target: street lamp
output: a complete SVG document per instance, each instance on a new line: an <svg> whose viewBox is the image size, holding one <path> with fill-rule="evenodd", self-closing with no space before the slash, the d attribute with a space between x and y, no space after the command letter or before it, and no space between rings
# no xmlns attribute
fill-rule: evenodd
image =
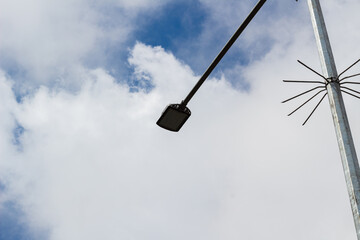
<svg viewBox="0 0 360 240"><path fill-rule="evenodd" d="M189 93L185 99L179 104L171 104L167 106L158 120L156 124L165 129L176 132L180 130L183 125L190 116L192 112L186 106L190 100L201 86L213 70L243 31L250 22L266 1L267 0L260 0L244 21L237 30L207 69L193 88Z"/></svg>
<svg viewBox="0 0 360 240"><path fill-rule="evenodd" d="M165 129L176 132L180 130L180 129L186 121L190 116L191 112L185 105L181 104L171 104L166 107L161 116L157 122L158 123L156 124Z"/></svg>

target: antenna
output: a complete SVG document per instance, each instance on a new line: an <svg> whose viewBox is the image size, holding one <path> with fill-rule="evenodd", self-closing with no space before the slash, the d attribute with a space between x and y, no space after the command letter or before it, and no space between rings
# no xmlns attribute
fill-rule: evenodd
<svg viewBox="0 0 360 240"><path fill-rule="evenodd" d="M348 87L341 85L348 84L360 84L360 82L340 82L346 79L355 77L360 75L360 73L352 75L339 79L342 74L343 74L359 62L360 62L360 59L359 59L347 68L334 79L327 78L310 67L299 60L296 61L311 71L325 80L325 82L314 80L283 80L283 82L288 83L314 84L319 84L315 87L301 93L281 102L286 103L313 91L319 89L323 89L318 91L312 96L308 99L292 112L287 115L290 116L309 102L321 93L325 91L328 84L332 82L337 82L340 86L341 92L345 93L349 95L360 99L360 92ZM303 123L302 125L305 125L322 101L327 94L325 93L320 100L313 110ZM345 90L351 91L349 92Z"/></svg>
<svg viewBox="0 0 360 240"><path fill-rule="evenodd" d="M327 94L329 101L335 130L337 138L348 192L357 236L357 239L360 240L360 169L352 136L342 96L343 93L360 99L360 91L355 90L346 86L360 84L360 81L343 81L346 79L357 77L360 73L347 76L341 78L341 76L358 63L360 58L339 74L337 72L335 63L320 4L318 0L308 0L308 4L317 45L323 74L319 73L300 61L299 63L313 72L324 80L324 82L313 80L284 80L284 82L291 83L318 84L319 85L284 101L284 103L316 90L321 89L308 99L292 112L288 115L291 115L320 94L326 91L303 124L304 125L314 113Z"/></svg>

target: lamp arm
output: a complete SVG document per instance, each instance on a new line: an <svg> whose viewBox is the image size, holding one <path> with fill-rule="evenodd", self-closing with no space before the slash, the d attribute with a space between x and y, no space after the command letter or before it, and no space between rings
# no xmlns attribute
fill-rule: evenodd
<svg viewBox="0 0 360 240"><path fill-rule="evenodd" d="M185 108L185 107L194 95L214 69L226 53L237 39L250 22L257 13L261 8L266 1L267 0L260 0L253 9L244 21L237 30L224 47L201 77L194 87L193 88L189 93L185 99L181 102L181 106Z"/></svg>

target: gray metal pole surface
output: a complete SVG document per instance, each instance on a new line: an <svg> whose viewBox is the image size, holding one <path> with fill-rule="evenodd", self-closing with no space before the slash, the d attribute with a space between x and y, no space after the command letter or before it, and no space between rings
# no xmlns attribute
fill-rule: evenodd
<svg viewBox="0 0 360 240"><path fill-rule="evenodd" d="M360 207L360 172L359 165L356 153L344 104L339 84L338 75L331 48L319 0L308 0L308 3L317 44L322 68L323 74L328 80L327 88L329 101L335 129L339 148L344 172L348 192L349 196L358 240L360 240L360 215L359 211Z"/></svg>

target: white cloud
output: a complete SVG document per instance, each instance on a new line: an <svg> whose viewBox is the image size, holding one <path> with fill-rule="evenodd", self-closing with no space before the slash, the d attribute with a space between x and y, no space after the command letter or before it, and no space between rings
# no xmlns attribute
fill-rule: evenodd
<svg viewBox="0 0 360 240"><path fill-rule="evenodd" d="M0 50L2 58L2 67L15 69L24 74L18 79L22 85L22 90L42 84L50 86L57 85L63 87L76 89L81 86L81 75L87 65L94 66L104 66L111 51L122 49L126 51L126 41L131 39L133 30L137 27L136 16L144 9L149 10L159 8L165 1L154 3L150 1L106 1L97 3L84 0L47 1L41 0L24 1L20 0L0 1L0 8L5 10L0 14L1 41Z"/></svg>
<svg viewBox="0 0 360 240"><path fill-rule="evenodd" d="M198 78L188 66L160 47L151 47L138 42L130 52L129 62L135 69L135 76L152 81L154 89L149 92L130 92L127 86L115 83L115 79L104 69L89 70L81 66L81 88L77 92L43 87L17 104L12 92L9 77L2 74L0 80L1 99L0 111L2 118L0 126L0 175L7 184L10 197L15 197L24 209L32 228L49 229L51 239L265 239L355 239L355 234L336 142L326 100L305 127L299 126L311 107L298 113L291 118L285 116L296 104L281 105L280 101L302 90L302 86L286 85L280 82L282 78L306 78L315 76L295 63L298 57L314 67L319 66L309 26L299 26L299 30L288 34L283 28L283 38L277 38L270 53L241 70L242 76L252 84L251 92L245 93L234 90L225 78L208 80L189 105L193 114L181 131L175 134L158 128L155 123L166 103L180 102ZM355 142L359 141L360 127L356 125L358 102L346 97ZM11 130L15 125L14 119L26 129L21 137L22 151L18 151L11 143ZM358 46L346 45L335 53L341 63L352 57ZM328 23L332 31L341 31L342 27ZM342 37L332 34L335 44ZM349 6L358 7L357 3L349 0ZM351 33L350 38L358 39L357 33ZM279 22L270 26L280 26Z"/></svg>
<svg viewBox="0 0 360 240"><path fill-rule="evenodd" d="M161 49L138 44L133 48L131 62L139 72L146 73L156 84L155 90L150 93L129 93L128 88L114 83L114 79L101 69L89 72L84 86L76 95L62 91L55 92L43 87L32 97L18 105L15 117L26 130L22 138L23 152L17 153L16 160L10 169L16 173L11 181L13 190L22 194L19 198L33 222L51 229L51 239L97 239L101 237L108 239L129 238L137 239L198 238L218 239L223 236L230 239L255 237L286 238L292 236L299 226L304 225L308 231L298 237L315 238L320 234L332 239L348 230L347 225L342 225L344 230L328 230L326 226L338 225L337 217L347 220L351 228L351 219L339 164L334 136L330 133L331 123L327 115L319 111L307 128L301 128L296 120L284 118L284 110L279 103L281 93L285 93L278 81L270 80L277 76L278 72L267 66L270 60L278 69L287 60L269 57L249 68L248 79L254 83L252 95L245 95L235 91L223 80L212 80L206 83L190 107L194 114L179 134L169 133L155 126L156 119L166 101L176 101L175 91L168 88L169 84L183 83L179 91L191 86L194 77L189 68L176 61L174 57ZM277 95L270 93L274 86L279 87ZM332 152L322 146L333 145ZM324 218L324 214L329 208L334 209ZM323 195L328 196L327 202L323 202ZM256 231L260 223L263 231ZM323 164L327 165L327 172L323 170ZM321 128L325 118L326 127Z"/></svg>
<svg viewBox="0 0 360 240"><path fill-rule="evenodd" d="M43 82L49 78L53 78L61 76L65 70L79 64L80 58L84 56L94 45L100 30L96 26L94 22L97 16L84 2L74 1L49 2L40 0L30 1L22 1L1 1L1 8L6 10L1 15L2 40L1 51L10 59L17 62L20 66L33 74L34 78Z"/></svg>

